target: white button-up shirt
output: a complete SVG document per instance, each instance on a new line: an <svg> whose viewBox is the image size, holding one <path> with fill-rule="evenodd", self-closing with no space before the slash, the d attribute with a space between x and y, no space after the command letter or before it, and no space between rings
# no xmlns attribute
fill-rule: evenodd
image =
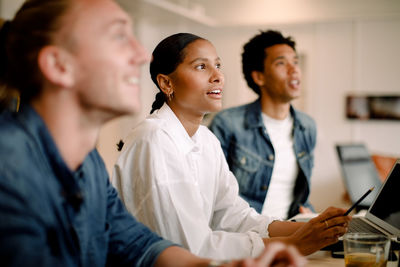
<svg viewBox="0 0 400 267"><path fill-rule="evenodd" d="M268 237L267 229L273 218L261 215L251 208L238 194L238 184L227 164L218 140L205 126L201 126L192 138L188 134L178 119L168 105L164 104L162 108L148 117L131 132L127 139L123 150L114 167L112 180L128 210L140 221L165 238L182 245L196 255L218 259L231 259L256 256L265 248L262 238Z"/></svg>

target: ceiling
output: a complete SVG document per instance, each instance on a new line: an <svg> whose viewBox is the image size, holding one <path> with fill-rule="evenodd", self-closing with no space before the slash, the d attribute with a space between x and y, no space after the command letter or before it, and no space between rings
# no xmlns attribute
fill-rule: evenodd
<svg viewBox="0 0 400 267"><path fill-rule="evenodd" d="M179 20L186 20L212 27L224 27L270 25L278 25L329 22L346 21L352 20L387 19L400 19L400 0L117 0L135 17L156 21L160 23L173 23ZM24 0L0 0L0 12L3 17L10 17L21 4Z"/></svg>
<svg viewBox="0 0 400 267"><path fill-rule="evenodd" d="M400 0L138 0L134 1L130 0L119 0L134 16L143 17L165 23L171 22L171 20L184 19L212 27L221 27L248 26L272 24L287 24L358 20L388 18L400 19Z"/></svg>

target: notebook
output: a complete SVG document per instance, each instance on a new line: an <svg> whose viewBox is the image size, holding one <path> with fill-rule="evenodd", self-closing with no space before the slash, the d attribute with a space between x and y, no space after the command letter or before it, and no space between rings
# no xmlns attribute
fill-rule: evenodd
<svg viewBox="0 0 400 267"><path fill-rule="evenodd" d="M372 232L376 230L390 237L400 237L400 158L394 165L385 182L381 187L371 206L366 213L364 217L353 217L353 219L350 223L349 232ZM372 230L370 231L366 229L365 230L354 228L358 223Z"/></svg>

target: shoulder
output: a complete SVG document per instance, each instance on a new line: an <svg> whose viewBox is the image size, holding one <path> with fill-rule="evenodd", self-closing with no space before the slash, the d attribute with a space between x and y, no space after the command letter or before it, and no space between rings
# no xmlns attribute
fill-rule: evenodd
<svg viewBox="0 0 400 267"><path fill-rule="evenodd" d="M0 139L0 143L4 138L9 138L15 134L22 134L26 135L25 132L20 124L15 117L15 114L10 112L4 112L0 113L0 135L3 137Z"/></svg>
<svg viewBox="0 0 400 267"><path fill-rule="evenodd" d="M225 131L228 129L232 129L243 128L246 123L247 119L249 115L257 110L257 102L250 103L225 109L217 113L214 117L210 125L210 128L213 132L220 128L220 130Z"/></svg>
<svg viewBox="0 0 400 267"><path fill-rule="evenodd" d="M161 119L152 117L148 117L150 118L147 118L141 122L130 131L126 139L126 141L130 143L135 142L147 142L151 141L151 142L155 141L160 137L165 136L167 132L166 127L167 126L165 121Z"/></svg>
<svg viewBox="0 0 400 267"><path fill-rule="evenodd" d="M174 149L174 144L175 142L168 130L168 126L165 121L155 118L146 118L130 131L126 138L124 140L124 145L120 157L132 157L136 153L143 155L143 153L154 152L160 152L166 149ZM159 155L162 153L155 153Z"/></svg>
<svg viewBox="0 0 400 267"><path fill-rule="evenodd" d="M317 129L316 124L313 118L306 114L300 111L296 110L295 111L295 115L297 122L294 123L298 125L299 125L302 132L305 138L305 140L309 140L308 141L311 146L315 146L317 137Z"/></svg>
<svg viewBox="0 0 400 267"><path fill-rule="evenodd" d="M223 110L219 112L214 116L217 118L235 118L239 116L244 116L244 115L249 108L253 103L249 103L249 104L242 105L228 108Z"/></svg>
<svg viewBox="0 0 400 267"><path fill-rule="evenodd" d="M25 158L30 157L34 146L34 141L31 137L29 133L22 127L14 117L13 114L7 112L0 115L0 157L2 164L9 164L13 165L18 164Z"/></svg>
<svg viewBox="0 0 400 267"><path fill-rule="evenodd" d="M294 109L294 111L296 118L304 128L314 130L316 129L316 125L315 121L312 117L305 113L296 109Z"/></svg>

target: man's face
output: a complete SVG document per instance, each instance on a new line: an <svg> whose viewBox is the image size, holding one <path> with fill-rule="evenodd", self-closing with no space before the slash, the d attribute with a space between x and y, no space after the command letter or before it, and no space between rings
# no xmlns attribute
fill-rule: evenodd
<svg viewBox="0 0 400 267"><path fill-rule="evenodd" d="M79 0L67 18L71 24L70 32L72 36L71 41L71 50L74 60L73 64L75 80L74 87L77 92L77 99L81 108L86 111L98 111L108 119L121 115L136 112L140 109L139 86L140 66L148 60L148 55L134 37L131 20L127 14L112 0Z"/></svg>
<svg viewBox="0 0 400 267"><path fill-rule="evenodd" d="M264 62L264 70L261 74L262 84L260 87L262 95L267 94L273 101L281 103L287 103L300 96L300 92L301 72L298 63L298 57L295 51L289 45L283 44L279 44L266 48L266 52L267 56Z"/></svg>

